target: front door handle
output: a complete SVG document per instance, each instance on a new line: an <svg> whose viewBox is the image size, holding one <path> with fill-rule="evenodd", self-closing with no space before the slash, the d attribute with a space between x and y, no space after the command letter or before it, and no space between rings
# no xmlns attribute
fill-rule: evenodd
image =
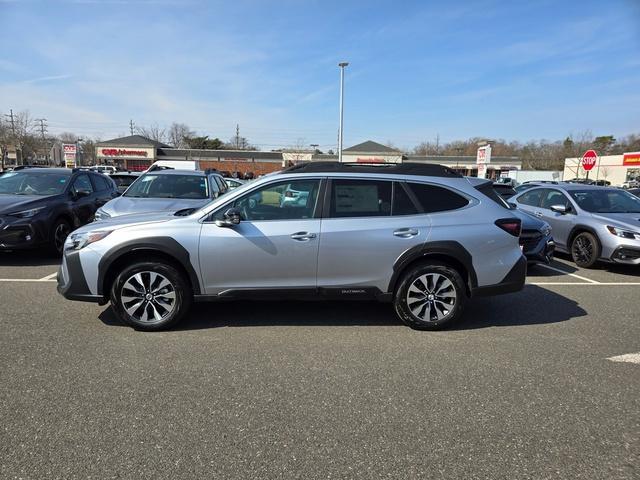
<svg viewBox="0 0 640 480"><path fill-rule="evenodd" d="M290 235L290 236L293 240L302 241L307 241L311 239L315 239L316 238L316 234L315 233L303 232L297 232Z"/></svg>
<svg viewBox="0 0 640 480"><path fill-rule="evenodd" d="M539 217L543 217L543 213L538 211L534 212L534 214L535 216L541 218Z"/></svg>
<svg viewBox="0 0 640 480"><path fill-rule="evenodd" d="M398 229L393 232L393 235L398 237L405 238L410 238L415 236L419 234L419 230L412 228L401 228L403 229Z"/></svg>

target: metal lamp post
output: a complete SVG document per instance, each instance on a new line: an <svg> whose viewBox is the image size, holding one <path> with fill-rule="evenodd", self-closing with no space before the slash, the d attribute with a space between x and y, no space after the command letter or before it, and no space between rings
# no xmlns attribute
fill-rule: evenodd
<svg viewBox="0 0 640 480"><path fill-rule="evenodd" d="M339 127L338 150L338 157L339 162L342 162L343 138L343 111L344 89L344 68L350 64L347 62L341 62L337 65L340 67L340 112Z"/></svg>

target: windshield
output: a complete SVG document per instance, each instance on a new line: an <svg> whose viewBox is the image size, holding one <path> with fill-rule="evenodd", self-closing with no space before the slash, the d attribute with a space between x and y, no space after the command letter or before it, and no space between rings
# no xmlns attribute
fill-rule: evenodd
<svg viewBox="0 0 640 480"><path fill-rule="evenodd" d="M123 196L127 197L160 198L201 199L209 198L209 187L205 176L190 175L146 174L137 179L129 188Z"/></svg>
<svg viewBox="0 0 640 480"><path fill-rule="evenodd" d="M578 190L569 192L572 197L583 210L594 213L640 213L640 199L625 191L606 189L600 190Z"/></svg>
<svg viewBox="0 0 640 480"><path fill-rule="evenodd" d="M33 195L55 195L63 193L70 176L64 173L34 172L8 172L0 177L0 194Z"/></svg>

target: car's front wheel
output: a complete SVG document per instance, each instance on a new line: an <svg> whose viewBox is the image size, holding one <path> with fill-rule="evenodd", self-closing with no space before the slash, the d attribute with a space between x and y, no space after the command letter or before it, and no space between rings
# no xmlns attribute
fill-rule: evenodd
<svg viewBox="0 0 640 480"><path fill-rule="evenodd" d="M51 251L59 255L63 254L64 245L65 241L71 230L69 223L65 219L61 218L55 222L51 231L50 244Z"/></svg>
<svg viewBox="0 0 640 480"><path fill-rule="evenodd" d="M144 261L135 263L123 269L112 284L111 293L111 303L119 317L127 324L139 330L151 331L165 329L177 323L188 313L192 300L192 292L189 284L182 273L172 265L165 263L150 262Z"/></svg>
<svg viewBox="0 0 640 480"><path fill-rule="evenodd" d="M458 271L447 264L435 263L421 264L409 270L401 279L394 298L394 306L397 314L402 321L413 329L422 330L438 330L450 325L461 317L467 298L464 280Z"/></svg>
<svg viewBox="0 0 640 480"><path fill-rule="evenodd" d="M574 237L571 247L571 254L573 259L577 266L585 268L589 268L593 267L599 258L601 249L600 244L596 236L589 232L583 232Z"/></svg>

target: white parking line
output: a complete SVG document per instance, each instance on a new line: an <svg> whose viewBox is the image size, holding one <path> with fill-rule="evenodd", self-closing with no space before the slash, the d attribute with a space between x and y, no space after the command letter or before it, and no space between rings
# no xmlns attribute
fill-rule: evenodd
<svg viewBox="0 0 640 480"><path fill-rule="evenodd" d="M538 266L564 274L569 275L575 278L591 283L595 284L599 284L600 282L595 281L582 276L565 271L548 265L543 264L539 264Z"/></svg>
<svg viewBox="0 0 640 480"><path fill-rule="evenodd" d="M527 282L526 285L558 285L562 286L567 285L590 286L640 286L640 282L591 282L587 283L577 282Z"/></svg>
<svg viewBox="0 0 640 480"><path fill-rule="evenodd" d="M38 280L43 281L53 280L56 278L57 274L57 272L55 272L51 274L40 279Z"/></svg>
<svg viewBox="0 0 640 480"><path fill-rule="evenodd" d="M25 279L17 278L0 278L0 282L28 282L35 283L56 282L56 278L51 278L51 276L49 276L39 279L33 279L23 278Z"/></svg>
<svg viewBox="0 0 640 480"><path fill-rule="evenodd" d="M632 353L628 354L625 354L608 358L606 359L615 362L622 362L640 364L640 353Z"/></svg>

